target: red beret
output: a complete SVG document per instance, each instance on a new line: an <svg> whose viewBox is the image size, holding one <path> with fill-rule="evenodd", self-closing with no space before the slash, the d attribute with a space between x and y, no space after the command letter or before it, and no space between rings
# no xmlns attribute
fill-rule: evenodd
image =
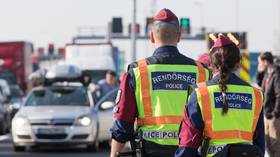
<svg viewBox="0 0 280 157"><path fill-rule="evenodd" d="M153 20L156 21L161 21L165 22L176 21L178 24L179 22L178 17L171 11L169 9L163 8L165 9L161 9L154 17Z"/></svg>
<svg viewBox="0 0 280 157"><path fill-rule="evenodd" d="M211 49L215 48L219 48L227 45L234 44L230 39L225 36L221 34L219 34L217 39Z"/></svg>

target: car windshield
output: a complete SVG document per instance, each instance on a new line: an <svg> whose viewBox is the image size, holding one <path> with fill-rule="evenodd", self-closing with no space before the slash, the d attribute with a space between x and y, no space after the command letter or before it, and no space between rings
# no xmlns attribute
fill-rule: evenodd
<svg viewBox="0 0 280 157"><path fill-rule="evenodd" d="M0 75L0 79L2 79L6 80L9 84L14 84L12 85L16 84L16 75L15 74L11 72L5 71L6 72L1 72Z"/></svg>
<svg viewBox="0 0 280 157"><path fill-rule="evenodd" d="M103 79L105 76L107 71L105 70L92 70L94 71L89 70L85 70L91 77L92 78L92 82L97 83L99 79L100 80Z"/></svg>
<svg viewBox="0 0 280 157"><path fill-rule="evenodd" d="M58 88L54 89L45 89L35 90L31 93L27 99L25 106L89 106L89 101L88 99L86 90L85 90L81 88Z"/></svg>

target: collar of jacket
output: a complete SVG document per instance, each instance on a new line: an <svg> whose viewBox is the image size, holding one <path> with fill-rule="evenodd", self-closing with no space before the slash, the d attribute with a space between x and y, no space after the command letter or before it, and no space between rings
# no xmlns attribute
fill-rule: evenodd
<svg viewBox="0 0 280 157"><path fill-rule="evenodd" d="M226 82L228 84L234 84L238 82L239 82L240 78L234 73L231 73L229 76L229 77ZM218 83L220 76L220 74L218 73L216 73L212 76L214 77L210 80L211 84L215 84Z"/></svg>
<svg viewBox="0 0 280 157"><path fill-rule="evenodd" d="M158 55L174 55L179 54L179 51L177 47L173 46L163 46L158 48L154 51L153 55L155 56Z"/></svg>

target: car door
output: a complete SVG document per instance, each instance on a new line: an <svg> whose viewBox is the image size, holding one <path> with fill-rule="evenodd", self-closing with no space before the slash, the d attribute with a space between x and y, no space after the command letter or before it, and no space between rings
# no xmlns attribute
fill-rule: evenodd
<svg viewBox="0 0 280 157"><path fill-rule="evenodd" d="M108 93L98 101L96 106L98 111L99 127L99 140L103 141L105 140L109 140L111 137L110 129L112 126L114 120L113 115L113 109L115 105L115 102L109 101L107 101L107 98L110 97L116 97L118 89L116 89L118 88L114 89Z"/></svg>

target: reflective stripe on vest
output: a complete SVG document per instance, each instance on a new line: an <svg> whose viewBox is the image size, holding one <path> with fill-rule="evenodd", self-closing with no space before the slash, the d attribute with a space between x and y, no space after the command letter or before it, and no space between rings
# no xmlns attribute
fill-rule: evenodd
<svg viewBox="0 0 280 157"><path fill-rule="evenodd" d="M141 78L141 87L142 101L143 101L145 117L152 117L152 107L151 103L150 88L148 76L148 72L147 63L145 59L143 59L138 62L139 70Z"/></svg>
<svg viewBox="0 0 280 157"><path fill-rule="evenodd" d="M140 119L137 120L137 125L140 126L159 125L160 124L179 124L181 122L182 118L182 116L159 116L161 117L157 116L159 117L147 117Z"/></svg>
<svg viewBox="0 0 280 157"><path fill-rule="evenodd" d="M210 97L206 83L199 83L198 85L198 89L201 95L201 100L202 112L204 119L205 127L204 132L204 136L211 139L239 139L250 140L250 142L253 138L254 132L256 128L257 123L262 107L262 97L261 93L258 89L254 88L253 87L256 104L254 115L254 118L252 127L251 132L247 132L238 130L224 130L220 131L214 130L212 128L212 117L211 104Z"/></svg>
<svg viewBox="0 0 280 157"><path fill-rule="evenodd" d="M206 79L206 73L204 68L200 62L196 61L196 64L198 68L199 74L198 78L198 82L202 82L206 81L207 77Z"/></svg>

